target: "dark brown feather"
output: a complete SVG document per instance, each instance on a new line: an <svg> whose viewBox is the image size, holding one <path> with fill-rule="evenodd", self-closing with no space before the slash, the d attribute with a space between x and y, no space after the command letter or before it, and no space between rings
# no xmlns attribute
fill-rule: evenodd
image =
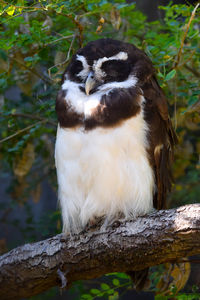
<svg viewBox="0 0 200 300"><path fill-rule="evenodd" d="M171 166L173 158L173 152L174 146L177 142L177 138L168 115L168 110L166 98L160 87L157 82L156 78L153 76L145 82L141 88L142 88L146 101L144 109L145 109L145 119L149 126L149 137L148 135L149 146L148 150L150 162L154 170L156 180L157 190L154 196L154 207L157 209L161 209L166 208L166 196L168 191L170 191L172 182Z"/></svg>
<svg viewBox="0 0 200 300"><path fill-rule="evenodd" d="M108 95L103 95L99 105L95 108L90 117L85 118L83 114L79 114L71 107L70 102L65 100L67 92L66 90L60 90L57 96L56 101L56 111L59 123L61 127L68 128L72 127L81 126L86 130L91 130L99 126L103 127L120 126L120 123L130 118L136 116L140 112L141 108L141 89L137 87L133 87L128 89L115 89Z"/></svg>
<svg viewBox="0 0 200 300"><path fill-rule="evenodd" d="M83 115L79 114L76 112L74 110L71 106L70 103L65 101L66 91L67 90L60 90L58 93L56 100L56 111L58 119L58 121L61 127L69 128L79 126L81 125L83 117Z"/></svg>

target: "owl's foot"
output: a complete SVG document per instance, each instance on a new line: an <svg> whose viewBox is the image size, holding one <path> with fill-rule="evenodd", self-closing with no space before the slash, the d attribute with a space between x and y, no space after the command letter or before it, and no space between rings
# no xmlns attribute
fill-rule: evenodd
<svg viewBox="0 0 200 300"><path fill-rule="evenodd" d="M67 280L66 275L68 272L69 271L65 272L62 272L59 268L57 271L58 277L61 283L61 287L59 288L63 289L67 287Z"/></svg>
<svg viewBox="0 0 200 300"><path fill-rule="evenodd" d="M85 231L97 229L101 227L103 219L102 217L94 217L90 219L85 228Z"/></svg>
<svg viewBox="0 0 200 300"><path fill-rule="evenodd" d="M127 272L127 276L128 274L131 278L133 282L133 286L135 290L139 292L140 291L144 291L149 289L150 287L150 283L151 283L148 277L148 274L149 268L144 269L139 271L131 271Z"/></svg>

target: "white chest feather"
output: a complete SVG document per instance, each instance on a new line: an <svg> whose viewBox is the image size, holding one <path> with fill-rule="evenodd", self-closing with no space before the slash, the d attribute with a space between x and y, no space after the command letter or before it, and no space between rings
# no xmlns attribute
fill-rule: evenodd
<svg viewBox="0 0 200 300"><path fill-rule="evenodd" d="M153 171L148 162L146 150L147 145L146 134L148 129L143 118L143 111L135 117L123 122L120 126L112 128L98 128L85 132L80 129L66 129L58 127L55 154L59 191L59 198L61 206L63 219L63 230L67 232L71 231L75 232L80 230L86 225L88 221L96 216L105 216L108 220L122 213L126 218L135 217L147 213L153 208L153 196L155 185Z"/></svg>
<svg viewBox="0 0 200 300"><path fill-rule="evenodd" d="M79 89L80 87L84 88L84 84L78 83L71 81L66 77L66 79L62 86L62 90L66 90L66 94L65 98L66 102L70 103L73 108L77 113L84 114L86 118L90 116L92 113L93 109L94 109L98 106L103 95L109 94L113 90L111 89L120 88L128 88L136 85L137 80L134 75L130 75L125 81L121 82L111 82L103 85L99 87L95 94L87 95L84 93Z"/></svg>

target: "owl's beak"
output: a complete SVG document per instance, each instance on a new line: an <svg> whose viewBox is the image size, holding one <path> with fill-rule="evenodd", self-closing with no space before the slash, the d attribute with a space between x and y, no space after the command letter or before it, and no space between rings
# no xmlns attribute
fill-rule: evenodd
<svg viewBox="0 0 200 300"><path fill-rule="evenodd" d="M94 72L91 71L88 75L88 76L85 83L85 91L88 96L90 92L96 85L96 80L94 78Z"/></svg>

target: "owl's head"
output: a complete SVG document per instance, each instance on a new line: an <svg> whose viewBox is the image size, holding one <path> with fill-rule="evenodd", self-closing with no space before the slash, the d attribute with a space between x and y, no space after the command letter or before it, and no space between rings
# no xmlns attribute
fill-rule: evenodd
<svg viewBox="0 0 200 300"><path fill-rule="evenodd" d="M97 126L111 126L134 115L140 111L142 98L142 87L148 79L155 72L151 62L144 52L135 47L134 45L111 39L101 39L89 43L83 48L79 49L70 62L63 76L62 87L58 95L56 103L56 109L60 125L64 127L82 126L85 128L93 128Z"/></svg>
<svg viewBox="0 0 200 300"><path fill-rule="evenodd" d="M88 95L93 93L102 88L102 86L106 84L114 89L115 85L110 83L115 83L118 88L120 81L122 88L127 86L127 79L133 79L129 81L130 85L134 84L141 79L142 75L138 69L137 65L138 61L142 61L142 64L149 63L152 70L152 67L151 63L147 56L133 45L119 41L110 39L101 39L89 43L83 48L79 49L77 53L73 57L65 73L65 78L78 83L83 84L82 89ZM124 87L123 82L126 82Z"/></svg>

